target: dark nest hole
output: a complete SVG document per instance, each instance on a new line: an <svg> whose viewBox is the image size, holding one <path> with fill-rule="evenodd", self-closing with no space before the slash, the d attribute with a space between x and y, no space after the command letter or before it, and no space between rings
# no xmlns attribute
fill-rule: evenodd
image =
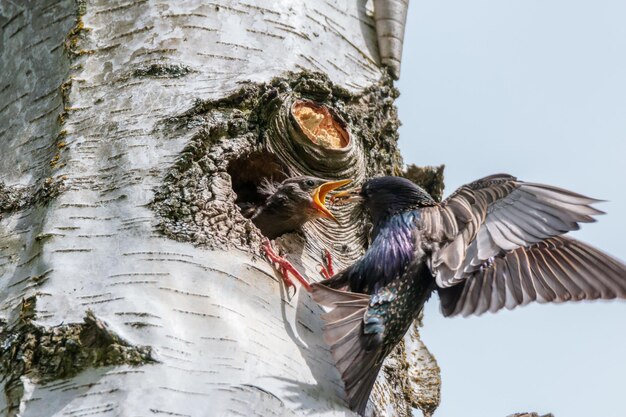
<svg viewBox="0 0 626 417"><path fill-rule="evenodd" d="M264 181L281 182L288 177L274 154L260 151L245 155L240 158L230 161L226 172L231 176L232 188L236 195L235 203L240 209L244 217L251 217L255 209L265 201L266 196L259 192L259 188Z"/></svg>

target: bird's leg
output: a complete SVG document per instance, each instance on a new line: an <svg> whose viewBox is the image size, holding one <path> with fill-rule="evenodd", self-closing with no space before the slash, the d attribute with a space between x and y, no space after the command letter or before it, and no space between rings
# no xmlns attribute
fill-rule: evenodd
<svg viewBox="0 0 626 417"><path fill-rule="evenodd" d="M324 249L323 258L324 263L320 272L322 276L326 279L330 279L331 277L335 275L332 259L331 253L327 250L329 249Z"/></svg>
<svg viewBox="0 0 626 417"><path fill-rule="evenodd" d="M263 250L269 261L273 264L277 264L280 271L281 276L287 287L295 287L295 285L289 277L289 272L301 283L305 290L309 292L311 291L311 287L309 283L291 263L286 259L278 255L273 249L269 240L265 240L263 244Z"/></svg>

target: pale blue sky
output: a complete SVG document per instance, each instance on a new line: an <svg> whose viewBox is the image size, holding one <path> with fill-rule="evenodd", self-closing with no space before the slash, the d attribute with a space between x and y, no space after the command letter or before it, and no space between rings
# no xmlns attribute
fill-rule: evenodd
<svg viewBox="0 0 626 417"><path fill-rule="evenodd" d="M611 201L598 206L608 213L595 224L586 225L576 236L626 261L626 248L621 239L626 233L626 4L624 0L569 1L559 0L411 0L400 82L401 147L407 164L446 164L447 195L460 185L491 173L506 172L524 180L548 183ZM427 304L423 338L440 363L443 381L442 404L435 417L503 417L518 411L552 412L557 417L626 417L626 302L603 302L555 305L535 305L469 319L444 319L439 313L436 297Z"/></svg>

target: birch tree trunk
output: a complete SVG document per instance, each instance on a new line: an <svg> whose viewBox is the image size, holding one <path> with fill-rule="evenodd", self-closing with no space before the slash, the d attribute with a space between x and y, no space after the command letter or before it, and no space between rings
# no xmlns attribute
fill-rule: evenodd
<svg viewBox="0 0 626 417"><path fill-rule="evenodd" d="M0 0L1 51L0 110L0 294L2 389L0 407L3 416L124 416L351 415L344 402L342 382L321 337L320 309L304 291L288 295L273 269L260 255L261 234L241 213L239 206L257 202L255 187L262 178L282 179L287 175L310 174L333 179L400 173L401 159L396 147L398 122L393 102L397 94L390 78L380 67L371 5L361 1L278 1L54 0L18 1ZM428 416L438 405L438 367L413 330L386 364L373 393L371 411L380 416L408 416L416 406ZM315 279L322 248L330 248L339 269L355 260L365 247L365 225L359 214L344 207L337 215L343 227L320 221L307 226L304 233L287 235L276 242L299 268Z"/></svg>

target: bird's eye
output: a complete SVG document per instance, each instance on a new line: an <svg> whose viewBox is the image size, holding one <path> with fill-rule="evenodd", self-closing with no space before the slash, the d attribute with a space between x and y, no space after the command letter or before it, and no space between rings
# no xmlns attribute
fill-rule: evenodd
<svg viewBox="0 0 626 417"><path fill-rule="evenodd" d="M315 185L315 182L313 180L309 179L307 180L306 181L306 185L311 187Z"/></svg>

